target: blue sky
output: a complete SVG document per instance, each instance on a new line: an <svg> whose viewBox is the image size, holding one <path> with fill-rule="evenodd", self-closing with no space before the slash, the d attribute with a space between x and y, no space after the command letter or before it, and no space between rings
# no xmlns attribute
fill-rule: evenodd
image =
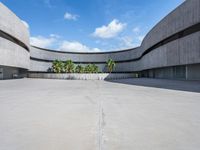
<svg viewBox="0 0 200 150"><path fill-rule="evenodd" d="M143 38L153 26L171 11L183 2L183 0L110 0L1 0L5 5L21 18L29 27L31 38L30 37L31 44L41 47L69 51L107 51L125 49L139 46Z"/></svg>

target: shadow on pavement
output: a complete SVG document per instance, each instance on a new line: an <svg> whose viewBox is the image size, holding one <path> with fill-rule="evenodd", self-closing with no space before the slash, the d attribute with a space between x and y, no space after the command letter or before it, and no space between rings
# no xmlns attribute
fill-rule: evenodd
<svg viewBox="0 0 200 150"><path fill-rule="evenodd" d="M191 92L195 92L200 93L200 81L194 81L176 80L159 79L141 78L131 78L133 79L129 79L113 80L108 80L108 82L118 83L131 85L140 86L150 87L157 88L168 89L173 90L186 91Z"/></svg>

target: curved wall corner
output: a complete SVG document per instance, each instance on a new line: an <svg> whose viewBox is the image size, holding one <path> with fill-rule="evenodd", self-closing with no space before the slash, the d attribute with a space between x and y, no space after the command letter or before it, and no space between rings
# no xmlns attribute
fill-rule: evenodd
<svg viewBox="0 0 200 150"><path fill-rule="evenodd" d="M185 0L183 3L174 10L171 12L166 16L156 25L155 25L145 37L141 45L143 50L145 50L153 46L163 40L173 35L190 27L200 22L200 1L198 0Z"/></svg>
<svg viewBox="0 0 200 150"><path fill-rule="evenodd" d="M13 75L18 76L21 72L25 72L22 70L28 70L30 67L29 38L29 31L19 18L5 6L0 2L0 67L2 71L0 71L1 76L3 76L3 78L12 78Z"/></svg>

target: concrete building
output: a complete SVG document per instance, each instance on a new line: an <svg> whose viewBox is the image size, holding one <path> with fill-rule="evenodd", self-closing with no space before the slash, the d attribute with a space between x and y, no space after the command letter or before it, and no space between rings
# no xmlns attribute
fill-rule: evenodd
<svg viewBox="0 0 200 150"><path fill-rule="evenodd" d="M14 76L21 75L25 73L29 70L30 62L30 54L29 37L29 33L25 26L18 17L1 3L0 4L0 79L5 78L13 78Z"/></svg>
<svg viewBox="0 0 200 150"><path fill-rule="evenodd" d="M35 47L29 45L29 35L28 30L22 23L20 19L1 3L0 4L0 78L11 78L15 76L22 76L32 72L47 72L51 65L53 60L58 59L64 61L71 59L77 64L82 64L84 65L92 63L98 65L101 71L105 71L105 66L107 59L112 58L116 63L116 67L115 72L134 72L139 73L141 77L162 78L177 79L200 80L200 0L188 0L184 2L160 21L145 37L140 47L134 48L133 49L110 52L91 53L69 52L58 51Z"/></svg>

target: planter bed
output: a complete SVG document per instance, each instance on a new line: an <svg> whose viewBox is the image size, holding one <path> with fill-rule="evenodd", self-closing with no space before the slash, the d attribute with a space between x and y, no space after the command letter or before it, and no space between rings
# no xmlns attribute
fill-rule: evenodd
<svg viewBox="0 0 200 150"><path fill-rule="evenodd" d="M108 80L119 79L130 78L134 77L134 74L132 73L104 73L88 74L69 73L59 73L61 74L53 73L29 73L28 76L30 78L37 78L54 79L58 79L75 80Z"/></svg>

